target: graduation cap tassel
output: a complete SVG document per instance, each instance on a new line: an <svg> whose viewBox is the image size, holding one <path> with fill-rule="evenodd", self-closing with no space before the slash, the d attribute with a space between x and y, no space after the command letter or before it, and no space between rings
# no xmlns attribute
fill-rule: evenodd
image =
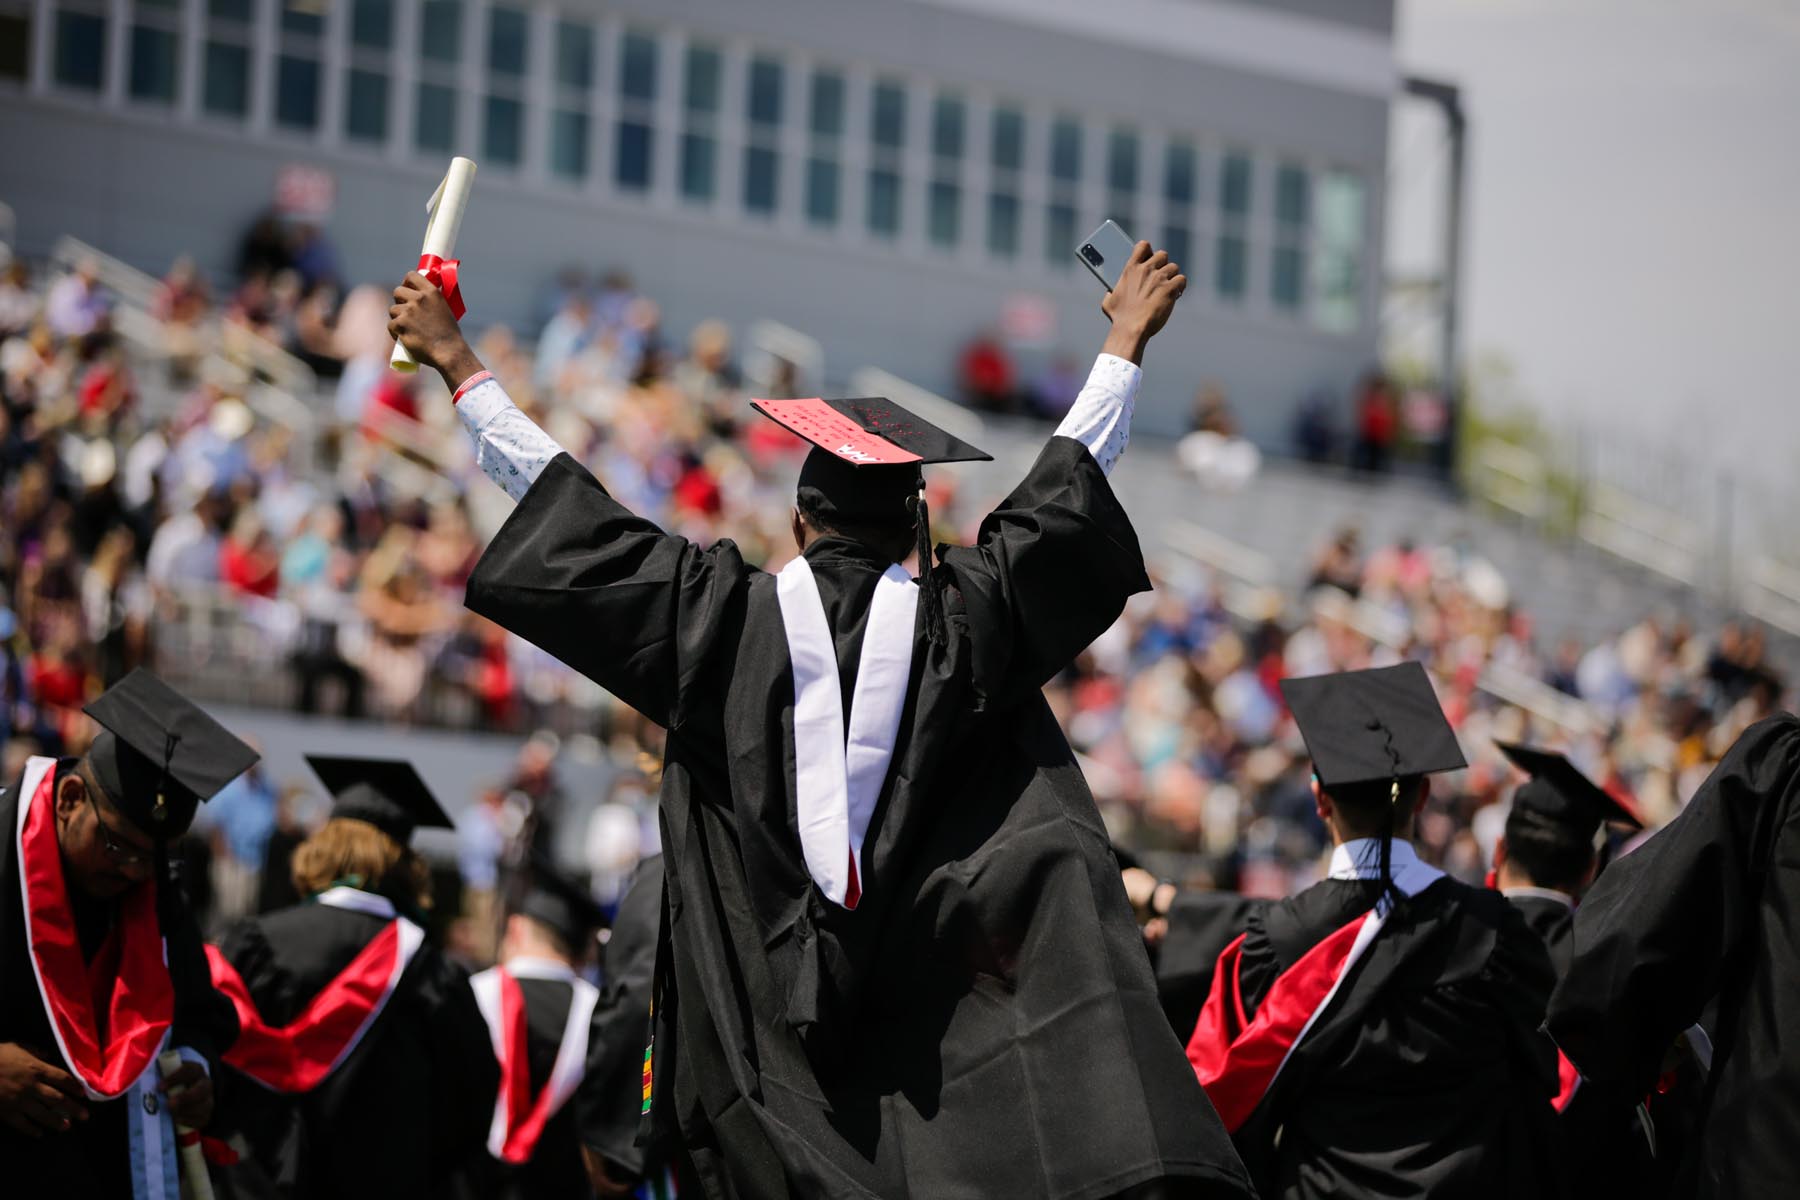
<svg viewBox="0 0 1800 1200"><path fill-rule="evenodd" d="M153 859L156 884L156 903L159 925L166 938L168 930L174 926L174 902L176 895L175 881L171 878L166 826L168 819L167 793L175 751L181 737L171 731L165 738L165 750L152 813Z"/></svg>
<svg viewBox="0 0 1800 1200"><path fill-rule="evenodd" d="M925 611L926 634L929 641L942 645L946 637L941 597L932 582L933 552L928 504L922 493L909 499L908 505L914 516L920 583Z"/></svg>

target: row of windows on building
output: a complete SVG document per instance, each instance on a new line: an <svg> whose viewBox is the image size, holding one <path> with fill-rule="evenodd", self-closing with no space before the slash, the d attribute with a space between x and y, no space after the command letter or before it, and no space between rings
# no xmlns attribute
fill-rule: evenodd
<svg viewBox="0 0 1800 1200"><path fill-rule="evenodd" d="M658 33L626 27L617 37L611 72L602 70L600 33L591 22L559 16L549 34L547 63L535 62L528 11L502 2L475 11L485 28L473 31L462 0L417 0L416 47L397 46L401 0L349 0L338 79L328 78L324 11L286 0L275 33L267 112L274 126L306 135L320 131L327 87L341 88L341 138L379 148L403 138L421 154L436 156L474 145L485 167L515 168L526 160L527 120L544 121L543 164L550 179L580 186L601 173L616 193L649 193L657 177L657 154L673 153L672 186L680 200L700 206L732 205L753 218L792 212L817 229L856 228L886 240L918 227L930 246L1015 261L1036 252L1056 268L1070 269L1084 224L1084 170L1097 166L1105 213L1131 232L1147 232L1228 303L1246 299L1263 253L1268 305L1341 333L1360 328L1366 189L1359 175L1284 160L1259 165L1247 149L1207 153L1180 136L1158 139L1159 162L1147 162L1148 141L1130 126L1099 129L1072 115L1040 116L1003 102L980 109L980 130L964 96L945 88L914 107L906 80L876 74L853 109L852 76L830 65L795 68L777 54L751 54L741 73L742 95L728 96L726 52L700 38L686 38L667 56ZM176 104L183 70L198 70L197 108L209 120L244 121L253 108L256 0L204 0L197 63L183 63L181 0L131 0L123 94L139 104ZM60 91L103 90L109 22L104 0L58 0L50 77ZM459 135L457 113L469 57L464 34L483 33L485 91L474 99L472 137ZM410 130L396 130L393 56L416 48ZM1027 205L1040 205L1042 246L1025 246ZM726 153L738 155L734 196L723 196ZM985 167L979 194L972 193L966 167L978 155ZM1135 218L1149 206L1161 212L1160 229L1143 231ZM22 52L17 62L0 55L0 74L27 75ZM533 103L527 81L547 69L549 86ZM849 213L851 171L860 173L860 212ZM610 152L602 170L593 162L604 131ZM28 20L8 6L0 23Z"/></svg>

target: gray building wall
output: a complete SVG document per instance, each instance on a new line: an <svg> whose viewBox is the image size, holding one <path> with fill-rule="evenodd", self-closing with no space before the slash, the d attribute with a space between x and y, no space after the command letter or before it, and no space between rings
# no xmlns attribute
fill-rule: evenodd
<svg viewBox="0 0 1800 1200"><path fill-rule="evenodd" d="M766 0L728 5L689 0L617 5L571 0L563 11L595 16L602 28L589 181L575 188L550 180L537 135L516 172L484 164L460 243L472 324L503 321L529 334L536 301L559 267L623 265L660 304L676 338L703 317L778 319L820 339L835 380L864 365L880 366L936 390L950 390L957 349L1021 293L1049 303L1059 349L1085 357L1104 336L1097 284L1080 268L1045 261L1045 130L1052 115L1075 114L1087 121L1078 225L1084 233L1106 215L1104 133L1116 125L1141 131L1137 233L1155 237L1163 135L1195 139L1204 181L1189 298L1153 352L1139 409L1140 429L1179 433L1202 381L1223 384L1248 434L1267 444L1283 445L1294 404L1319 387L1341 395L1374 359L1387 126L1387 97L1231 65L1096 39L982 13L978 4ZM394 101L391 145L370 151L346 143L330 125L305 138L269 127L266 97L238 128L195 118L191 83L173 112L133 104L113 83L98 97L71 93L34 73L33 85L0 99L0 199L15 207L24 251L44 252L59 234L72 234L153 272L191 251L219 278L228 274L238 235L269 203L277 170L291 162L318 163L335 175L338 201L328 230L351 282L391 280L410 265L443 156L412 152L406 99ZM892 244L862 230L858 177L866 166L867 107L852 97L843 159L845 223L822 235L786 207L770 221L744 215L735 204L743 61L761 51L788 56L788 124L803 120L805 62L845 68L854 89L877 75L905 80L910 96L904 231ZM1330 333L1269 303L1276 164L1354 171L1365 187L1361 322L1352 333ZM703 211L678 202L673 171L681 47L695 38L720 44L727 57L719 200ZM656 184L645 198L609 187L617 31L626 27L658 33L661 45ZM981 244L984 136L976 128L991 101L1021 104L1030 118L1021 257L995 260ZM943 88L970 100L963 246L949 253L923 237L930 97ZM1248 150L1254 162L1249 294L1241 304L1222 301L1212 288L1218 161L1227 148ZM475 57L457 142L480 161L481 40L473 17L465 22L465 56ZM794 196L806 134L784 133L784 191ZM1345 25L1374 38L1390 3L1347 8ZM1283 0L1286 17L1300 19L1311 0ZM409 68L396 60L396 91L407 89Z"/></svg>

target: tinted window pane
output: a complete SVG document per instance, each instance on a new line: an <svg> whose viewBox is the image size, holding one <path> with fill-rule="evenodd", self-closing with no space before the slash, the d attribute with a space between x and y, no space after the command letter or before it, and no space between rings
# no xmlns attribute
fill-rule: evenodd
<svg viewBox="0 0 1800 1200"><path fill-rule="evenodd" d="M834 138L842 133L845 91L844 78L834 73L815 73L812 80L809 124L813 134Z"/></svg>
<svg viewBox="0 0 1800 1200"><path fill-rule="evenodd" d="M308 37L317 37L322 35L324 22L322 12L306 7L296 6L295 0L288 0L281 12L280 27L282 31Z"/></svg>
<svg viewBox="0 0 1800 1200"><path fill-rule="evenodd" d="M415 120L415 144L422 150L450 152L454 141L457 96L453 89L442 85L423 83L418 86Z"/></svg>
<svg viewBox="0 0 1800 1200"><path fill-rule="evenodd" d="M248 24L253 20L253 0L208 0L208 14L215 20L230 21Z"/></svg>
<svg viewBox="0 0 1800 1200"><path fill-rule="evenodd" d="M775 61L759 59L750 64L748 88L749 119L754 124L778 126L782 118L783 78L781 65Z"/></svg>
<svg viewBox="0 0 1800 1200"><path fill-rule="evenodd" d="M282 56L277 61L275 119L278 124L295 129L311 129L317 125L320 73L319 63L313 59Z"/></svg>
<svg viewBox="0 0 1800 1200"><path fill-rule="evenodd" d="M1015 195L995 193L988 197L988 250L999 256L1008 258L1017 257L1019 242L1019 217L1020 203Z"/></svg>
<svg viewBox="0 0 1800 1200"><path fill-rule="evenodd" d="M592 84L593 34L590 26L568 21L558 21L556 33L556 82L565 88L585 90Z"/></svg>
<svg viewBox="0 0 1800 1200"><path fill-rule="evenodd" d="M1190 144L1177 142L1167 146L1164 182L1164 195L1170 203L1178 205L1190 205L1195 199L1196 158L1194 149Z"/></svg>
<svg viewBox="0 0 1800 1200"><path fill-rule="evenodd" d="M0 13L0 78L23 80L28 76L28 48L30 44L30 18L22 14Z"/></svg>
<svg viewBox="0 0 1800 1200"><path fill-rule="evenodd" d="M565 179L580 180L586 178L589 128L587 114L575 111L559 110L552 113L550 133L550 165L553 173Z"/></svg>
<svg viewBox="0 0 1800 1200"><path fill-rule="evenodd" d="M242 46L209 41L205 48L205 64L202 101L205 111L213 114L241 117L247 113L248 99L249 50Z"/></svg>
<svg viewBox="0 0 1800 1200"><path fill-rule="evenodd" d="M696 134L685 134L681 140L680 184L682 194L689 199L706 201L711 199L715 190L714 164L716 151L713 137Z"/></svg>
<svg viewBox="0 0 1800 1200"><path fill-rule="evenodd" d="M642 33L626 33L621 42L620 87L622 96L633 99L652 100L656 97L657 47L653 37Z"/></svg>
<svg viewBox="0 0 1800 1200"><path fill-rule="evenodd" d="M134 25L132 32L129 91L134 98L172 103L176 93L177 38L173 32Z"/></svg>
<svg viewBox="0 0 1800 1200"><path fill-rule="evenodd" d="M1138 140L1135 134L1125 131L1113 131L1108 139L1108 185L1115 192L1131 192L1136 190L1138 185Z"/></svg>
<svg viewBox="0 0 1800 1200"><path fill-rule="evenodd" d="M59 10L56 14L55 80L58 84L97 91L102 84L106 25L104 18L93 15Z"/></svg>
<svg viewBox="0 0 1800 1200"><path fill-rule="evenodd" d="M808 219L815 224L827 226L835 225L839 218L839 166L836 162L820 159L810 159L807 164L807 184L806 211Z"/></svg>
<svg viewBox="0 0 1800 1200"><path fill-rule="evenodd" d="M946 247L956 245L960 235L960 214L961 190L957 185L948 183L932 183L929 193L928 235L933 243Z"/></svg>
<svg viewBox="0 0 1800 1200"><path fill-rule="evenodd" d="M774 151L760 147L749 147L745 153L744 182L744 206L748 211L765 214L773 212L777 204L777 156Z"/></svg>
<svg viewBox="0 0 1800 1200"><path fill-rule="evenodd" d="M871 170L868 179L868 202L867 225L872 232L890 236L898 232L900 225L900 179L896 172L884 170Z"/></svg>
<svg viewBox="0 0 1800 1200"><path fill-rule="evenodd" d="M1164 250L1169 254L1170 260L1179 265L1192 277L1192 264L1190 260L1191 238L1189 230L1185 226L1165 226L1162 242L1159 248Z"/></svg>
<svg viewBox="0 0 1800 1200"><path fill-rule="evenodd" d="M619 122L616 133L615 181L621 188L643 190L649 186L651 174L651 128L641 122Z"/></svg>
<svg viewBox="0 0 1800 1200"><path fill-rule="evenodd" d="M1284 166L1278 170L1276 184L1276 220L1283 225L1303 227L1308 221L1309 181L1304 168Z"/></svg>
<svg viewBox="0 0 1800 1200"><path fill-rule="evenodd" d="M721 58L719 52L711 48L695 46L687 50L684 102L689 111L713 113L719 109Z"/></svg>
<svg viewBox="0 0 1800 1200"><path fill-rule="evenodd" d="M374 142L384 141L386 137L388 78L382 74L353 69L347 73L345 131L349 138Z"/></svg>
<svg viewBox="0 0 1800 1200"><path fill-rule="evenodd" d="M508 98L491 96L487 98L485 128L484 151L488 159L507 165L517 165L522 155L522 105L518 101Z"/></svg>
<svg viewBox="0 0 1800 1200"><path fill-rule="evenodd" d="M1046 214L1046 258L1053 266L1064 267L1073 262L1076 237L1076 212L1073 206L1055 204L1048 206Z"/></svg>
<svg viewBox="0 0 1800 1200"><path fill-rule="evenodd" d="M1300 308L1302 298L1305 255L1300 249L1291 247L1278 247L1274 252L1272 267L1271 294L1276 305L1285 310L1294 311Z"/></svg>
<svg viewBox="0 0 1800 1200"><path fill-rule="evenodd" d="M490 71L499 74L516 76L524 73L526 58L526 14L520 10L495 6L489 12L489 31L488 60Z"/></svg>
<svg viewBox="0 0 1800 1200"><path fill-rule="evenodd" d="M1002 108L994 110L992 124L992 162L995 167L1016 170L1023 166L1024 126L1024 115L1016 110Z"/></svg>
<svg viewBox="0 0 1800 1200"><path fill-rule="evenodd" d="M1057 120L1052 127L1051 168L1052 176L1057 179L1072 182L1079 181L1081 173L1081 127L1071 120Z"/></svg>
<svg viewBox="0 0 1800 1200"><path fill-rule="evenodd" d="M351 11L351 40L354 45L376 49L386 49L392 44L393 0L356 0Z"/></svg>
<svg viewBox="0 0 1800 1200"><path fill-rule="evenodd" d="M1215 290L1222 298L1238 299L1244 295L1246 284L1246 246L1243 238L1227 234L1218 238L1215 262Z"/></svg>
<svg viewBox="0 0 1800 1200"><path fill-rule="evenodd" d="M421 52L426 59L453 64L460 60L461 8L459 0L425 0L421 14Z"/></svg>
<svg viewBox="0 0 1800 1200"><path fill-rule="evenodd" d="M1251 167L1249 158L1241 154L1231 154L1224 160L1221 177L1221 209L1227 214L1237 216L1247 215L1250 211Z"/></svg>
<svg viewBox="0 0 1800 1200"><path fill-rule="evenodd" d="M953 97L938 97L933 108L932 152L936 157L961 159L964 152L964 104L960 99Z"/></svg>
<svg viewBox="0 0 1800 1200"><path fill-rule="evenodd" d="M905 140L905 93L898 84L877 84L873 91L871 117L871 138L878 147L903 148Z"/></svg>

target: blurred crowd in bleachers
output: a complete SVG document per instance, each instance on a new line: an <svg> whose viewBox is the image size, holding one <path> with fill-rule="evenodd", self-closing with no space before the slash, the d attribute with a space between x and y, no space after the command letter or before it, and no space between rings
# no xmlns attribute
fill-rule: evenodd
<svg viewBox="0 0 1800 1200"><path fill-rule="evenodd" d="M580 841L596 891L606 898L654 838L652 807L661 733L561 665L461 608L463 581L508 504L477 472L438 381L388 372L383 289L337 289L328 246L247 242L236 290L216 296L188 262L169 271L153 304L163 341L147 351L116 334L113 303L91 269L41 281L16 263L0 281L0 669L6 778L16 778L24 753L78 747L88 735L81 704L137 664L149 664L196 696L390 722L531 734L512 778L476 781L446 803L461 814L459 869L480 954L483 900L503 884L496 866L576 811L587 824ZM1593 646L1546 639L1531 624L1529 580L1506 580L1470 546L1361 546L1353 530L1325 526L1312 575L1290 591L1231 595L1204 572L1158 558L1159 584L1047 690L1118 840L1193 878L1264 893L1287 891L1313 872L1325 837L1312 813L1305 756L1275 687L1280 678L1419 658L1429 666L1472 761L1435 791L1420 833L1428 855L1462 878L1478 879L1512 778L1491 746L1494 738L1554 742L1658 824L1674 814L1733 735L1786 698L1754 626L1693 630L1676 614L1643 618ZM522 406L634 509L701 543L731 535L750 559L778 567L792 551L787 522L798 443L746 407L747 388L778 397L815 384L779 360L747 384L727 325L713 321L671 338L653 301L621 274L558 280L531 346L503 328L483 332L477 350ZM216 906L238 912L283 898L282 855L320 810L304 783L251 775L206 810ZM211 353L222 327L252 332L308 362L325 387L303 400L311 425L272 419L257 402L255 369ZM614 796L566 803L555 774L558 739L597 738L625 771ZM939 472L928 496L939 540L969 540L988 501L954 472ZM1235 437L1221 398L1203 395L1195 429Z"/></svg>

